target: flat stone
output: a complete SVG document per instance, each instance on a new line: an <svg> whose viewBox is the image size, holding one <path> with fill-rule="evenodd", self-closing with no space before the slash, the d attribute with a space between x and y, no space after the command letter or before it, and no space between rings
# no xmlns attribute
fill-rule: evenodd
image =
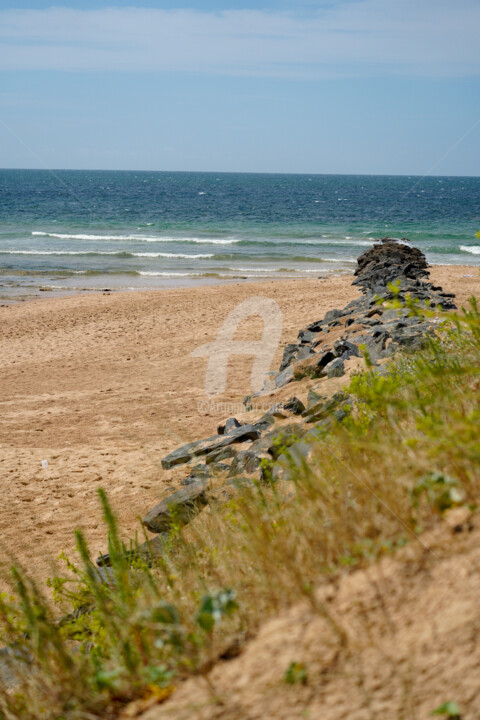
<svg viewBox="0 0 480 720"><path fill-rule="evenodd" d="M301 344L311 344L316 340L318 335L318 331L316 332L306 329L299 332L298 339Z"/></svg>
<svg viewBox="0 0 480 720"><path fill-rule="evenodd" d="M204 480L200 480L195 483L179 490L169 495L149 511L142 521L144 526L153 533L162 533L167 532L171 529L172 525L177 525L182 526L187 524L204 508L208 501L207 496L208 483Z"/></svg>
<svg viewBox="0 0 480 720"><path fill-rule="evenodd" d="M328 324L336 320L344 315L344 310L337 309L333 309L333 310L328 311L325 315L323 319L323 324Z"/></svg>
<svg viewBox="0 0 480 720"><path fill-rule="evenodd" d="M234 443L257 439L260 435L260 431L247 423L235 429L227 435L218 435L190 443L177 449L162 459L162 468L168 469L176 465L188 462L193 458L199 456L206 455L211 452Z"/></svg>
<svg viewBox="0 0 480 720"><path fill-rule="evenodd" d="M230 445L229 446L221 448L215 451L209 453L206 457L206 461L207 465L231 458L235 456L237 452L235 448Z"/></svg>
<svg viewBox="0 0 480 720"><path fill-rule="evenodd" d="M168 538L168 533L164 532L155 536L155 537L138 545L130 550L126 550L124 554L126 558L133 562L137 559L142 558L150 565L153 558L160 555L164 552ZM111 559L108 553L98 557L96 563L99 568L97 571L103 582L114 583L114 576L111 567Z"/></svg>
<svg viewBox="0 0 480 720"><path fill-rule="evenodd" d="M280 388L284 386L293 380L294 376L294 371L292 367L288 367L281 372L275 377L274 382L276 388Z"/></svg>

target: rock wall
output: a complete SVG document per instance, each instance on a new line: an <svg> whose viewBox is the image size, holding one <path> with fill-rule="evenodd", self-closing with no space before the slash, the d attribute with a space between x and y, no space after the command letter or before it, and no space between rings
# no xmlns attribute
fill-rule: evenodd
<svg viewBox="0 0 480 720"><path fill-rule="evenodd" d="M211 500L230 496L238 487L266 480L262 460L278 460L278 435L295 438L288 451L300 462L309 456L314 439L331 423L344 417L342 407L349 399L341 392L328 399L314 389L309 392L306 405L294 396L281 403L275 402L274 393L280 388L304 378L331 379L345 375L345 365L352 358L368 357L378 372L388 372L388 366L378 363L391 357L399 350L415 351L423 346L426 338L436 327L435 319L426 318L406 307L387 309L384 302L395 298L403 304L413 303L419 308L439 308L446 310L455 308L454 296L424 280L430 275L424 253L405 242L384 238L358 257L354 283L363 294L343 308L329 311L323 317L300 331L296 342L286 346L281 366L275 374L270 374L260 395L272 397L272 408L255 422L246 423L231 417L219 427L217 435L185 445L175 450L162 460L163 469L185 464L186 475L181 488L166 497L146 514L143 522L147 529L157 535L159 541L141 546L138 552L145 554L162 551L162 538L168 537L169 528L189 523ZM97 561L107 580L108 554ZM284 477L280 461L273 471L273 480ZM253 395L244 400L247 412L251 407ZM289 417L292 421L290 425L284 423Z"/></svg>

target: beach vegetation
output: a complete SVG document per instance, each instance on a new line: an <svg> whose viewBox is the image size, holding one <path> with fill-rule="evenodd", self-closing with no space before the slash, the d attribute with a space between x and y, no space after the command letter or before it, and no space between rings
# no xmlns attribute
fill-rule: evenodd
<svg viewBox="0 0 480 720"><path fill-rule="evenodd" d="M0 596L0 624L3 646L0 658L0 719L21 718L25 720L115 717L132 701L152 703L165 701L184 677L200 674L209 683L209 673L218 659L238 652L262 621L302 600L328 622L342 646L348 642L346 631L319 600L315 590L325 581L366 566L416 540L419 535L441 523L446 512L458 506L476 508L480 482L480 446L477 439L480 416L480 313L475 301L459 313L439 317L438 332L419 353L398 357L381 376L373 366L353 377L345 391L349 411L318 431L307 459L299 463L294 452L297 436L279 437L275 457L288 456L288 480L274 480L275 458L262 464L263 482L243 485L228 502L209 505L188 527L174 527L160 552L141 554L137 540L132 544L123 540L113 507L104 491L99 493L108 541L109 562L97 567L82 531L76 531L76 558L59 557L59 569L43 589L15 562L9 573L10 591ZM285 671L284 681L289 684L307 684L307 666L295 660ZM449 702L436 709L433 714L459 718L457 703Z"/></svg>

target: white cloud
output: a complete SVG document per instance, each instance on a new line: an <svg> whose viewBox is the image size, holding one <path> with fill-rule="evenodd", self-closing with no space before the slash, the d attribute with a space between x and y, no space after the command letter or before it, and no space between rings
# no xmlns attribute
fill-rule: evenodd
<svg viewBox="0 0 480 720"><path fill-rule="evenodd" d="M480 24L480 3L476 0L377 0L349 0L335 6L304 13L237 10L210 12L132 8L113 8L90 10L55 8L44 10L0 10L0 69L87 70L113 70L177 72L198 72L228 75L311 76L406 73L437 76L454 75L477 75L480 70L480 44L477 37Z"/></svg>

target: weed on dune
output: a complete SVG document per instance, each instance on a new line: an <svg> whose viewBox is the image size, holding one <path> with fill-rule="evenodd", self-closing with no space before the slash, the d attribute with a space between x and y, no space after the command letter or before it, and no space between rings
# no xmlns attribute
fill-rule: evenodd
<svg viewBox="0 0 480 720"><path fill-rule="evenodd" d="M153 561L122 542L113 511L103 490L100 495L109 542L110 567L96 568L82 533L76 531L78 558L75 563L63 556L64 570L47 583L54 602L17 565L11 569L11 593L0 598L0 622L4 647L0 662L4 687L0 692L0 718L36 719L113 717L134 699L147 705L168 697L181 678L198 673L209 682L209 672L218 658L232 656L263 619L303 598L327 621L341 643L348 642L345 631L320 601L316 589L326 579L365 565L397 549L437 523L445 511L458 505L476 506L480 479L480 445L477 438L480 415L480 314L474 301L469 309L452 316L439 316L439 332L420 353L395 359L388 374L379 374L374 366L353 378L345 392L349 397L348 410L317 434L307 460L299 460L293 445L276 448L276 456L283 459L283 480L275 475L276 463L266 462L261 482L222 496L186 528L174 528ZM286 670L286 683L307 683L307 673L302 663L294 663Z"/></svg>

